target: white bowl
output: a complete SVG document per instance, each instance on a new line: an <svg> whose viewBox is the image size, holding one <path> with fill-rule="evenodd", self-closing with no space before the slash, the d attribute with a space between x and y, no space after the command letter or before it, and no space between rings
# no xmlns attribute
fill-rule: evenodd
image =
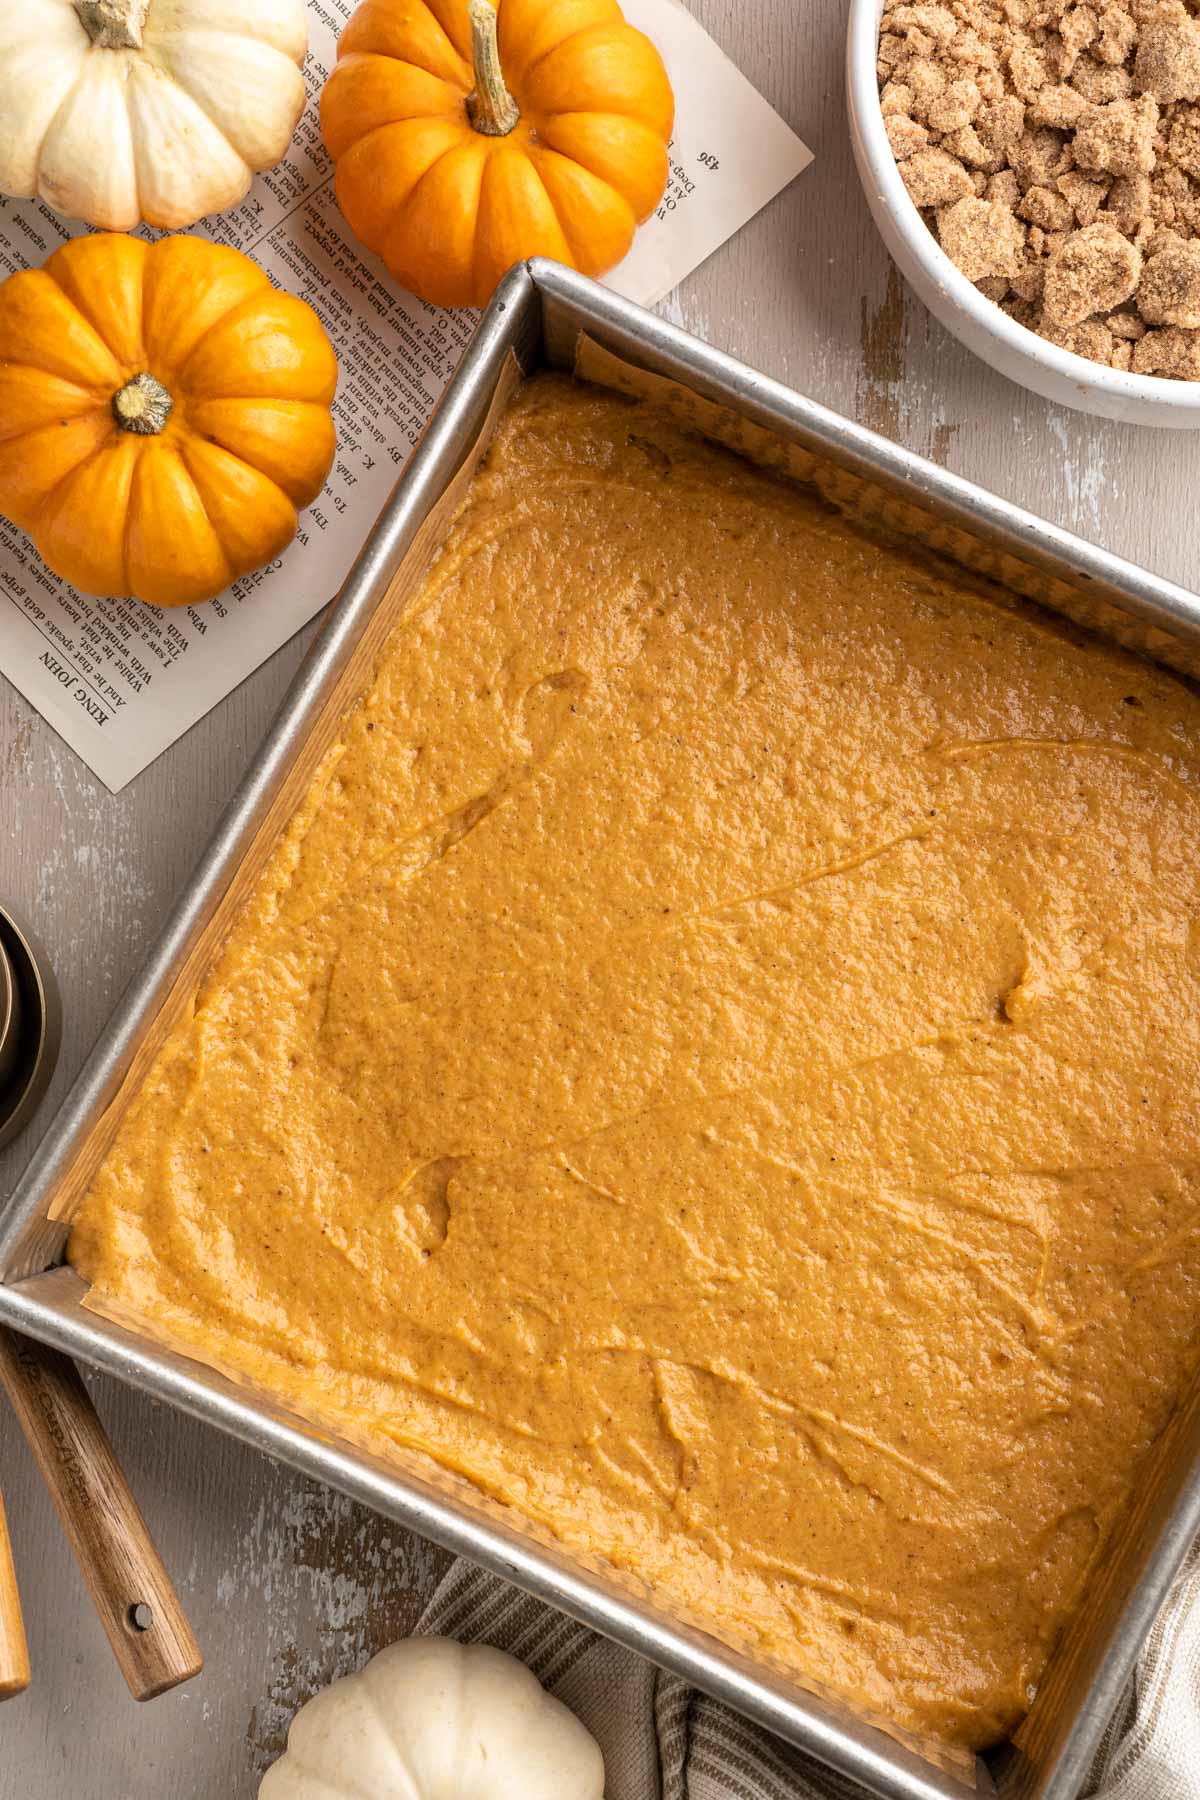
<svg viewBox="0 0 1200 1800"><path fill-rule="evenodd" d="M1113 370L1053 345L1017 323L976 289L948 258L918 212L901 179L884 128L876 70L881 0L851 0L847 46L847 95L854 156L871 213L894 260L917 294L945 327L994 369L1047 399L1109 419L1159 427L1200 428L1200 381L1177 381Z"/></svg>

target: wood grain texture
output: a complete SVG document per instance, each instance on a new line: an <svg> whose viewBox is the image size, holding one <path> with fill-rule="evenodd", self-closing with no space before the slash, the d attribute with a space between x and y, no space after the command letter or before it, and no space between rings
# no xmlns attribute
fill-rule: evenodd
<svg viewBox="0 0 1200 1800"><path fill-rule="evenodd" d="M9 1699L24 1691L30 1680L30 1665L21 1604L3 1501L0 1497L0 1702Z"/></svg>
<svg viewBox="0 0 1200 1800"><path fill-rule="evenodd" d="M210 1800L253 1800L261 1772L281 1747L290 1711L313 1690L410 1627L445 1558L394 1526L113 1383L89 1378L132 1484L152 1506L156 1538L207 1653L205 1674L143 1710L130 1704L14 1421L0 1415L0 1469L26 1601L26 1626L37 1680L0 1720L0 1800L159 1800L164 1793ZM1046 404L988 371L934 322L894 273L865 207L851 162L842 94L845 7L836 0L688 0L695 14L817 153L814 166L664 304L663 314L773 375L1015 500L1191 587L1200 583L1194 497L1200 472L1200 436L1111 425ZM7 1192L203 845L301 656L303 632L121 795L109 796L15 692L0 679L0 890L35 917L55 959L68 1011L64 1050L52 1091L29 1133L0 1158L0 1197Z"/></svg>
<svg viewBox="0 0 1200 1800"><path fill-rule="evenodd" d="M73 1549L121 1672L135 1700L153 1699L198 1674L203 1663L194 1634L89 1395L72 1361L57 1352L0 1328L0 1378Z"/></svg>

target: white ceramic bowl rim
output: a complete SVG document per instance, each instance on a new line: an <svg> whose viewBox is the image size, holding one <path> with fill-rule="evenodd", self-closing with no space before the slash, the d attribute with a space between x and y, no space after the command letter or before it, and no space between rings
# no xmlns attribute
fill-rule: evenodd
<svg viewBox="0 0 1200 1800"><path fill-rule="evenodd" d="M1074 384L1081 383L1160 408L1195 408L1198 382L1119 371L1058 347L1017 322L976 289L943 250L907 192L886 135L880 100L877 70L879 28L885 0L852 0L849 24L848 78L872 175L917 258L929 275L979 327L1000 340L1014 353Z"/></svg>

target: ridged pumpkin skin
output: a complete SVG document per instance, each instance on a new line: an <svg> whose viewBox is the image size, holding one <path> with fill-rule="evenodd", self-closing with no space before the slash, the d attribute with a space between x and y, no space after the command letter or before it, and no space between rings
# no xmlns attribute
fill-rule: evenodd
<svg viewBox="0 0 1200 1800"><path fill-rule="evenodd" d="M497 0L499 69L520 117L504 136L481 130L473 98L477 88L468 0L362 0L340 39L338 62L321 95L321 125L335 168L339 205L355 234L384 260L397 281L434 305L483 305L510 265L532 255L546 255L595 276L625 256L638 224L650 215L665 190L674 107L672 91L658 51L643 34L626 24L616 0Z"/></svg>
<svg viewBox="0 0 1200 1800"><path fill-rule="evenodd" d="M247 256L197 238L174 236L152 244L118 234L96 234L66 243L38 270L14 274L0 285L0 511L29 533L47 566L75 587L100 596L130 595L166 608L203 601L281 552L297 532L297 511L318 495L332 462L336 439L329 410L337 379L336 354L308 304L276 290Z"/></svg>
<svg viewBox="0 0 1200 1800"><path fill-rule="evenodd" d="M0 0L0 193L22 197L37 196L61 213L109 230L132 230L141 221L175 230L233 206L245 196L254 171L274 165L284 155L304 106L307 15L304 0L94 0Z"/></svg>

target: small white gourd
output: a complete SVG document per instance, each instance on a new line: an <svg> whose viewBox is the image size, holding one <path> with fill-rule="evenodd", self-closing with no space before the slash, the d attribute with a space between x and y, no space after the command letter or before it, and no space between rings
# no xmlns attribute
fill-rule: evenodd
<svg viewBox="0 0 1200 1800"><path fill-rule="evenodd" d="M286 1752L261 1781L258 1800L603 1800L604 1766L598 1745L576 1717L545 1690L524 1664L492 1647L419 1636L393 1645L376 1655L360 1672L340 1679L302 1706L292 1721Z"/></svg>
<svg viewBox="0 0 1200 1800"><path fill-rule="evenodd" d="M254 172L280 161L306 102L302 68L307 46L306 0L0 0L0 194L40 198L60 213L106 230L130 231L141 222L178 230L243 199Z"/></svg>

